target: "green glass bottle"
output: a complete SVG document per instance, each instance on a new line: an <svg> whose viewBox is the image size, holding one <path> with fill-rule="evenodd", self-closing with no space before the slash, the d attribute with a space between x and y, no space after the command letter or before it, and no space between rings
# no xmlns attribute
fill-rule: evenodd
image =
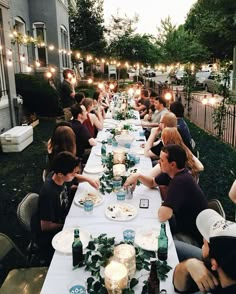
<svg viewBox="0 0 236 294"><path fill-rule="evenodd" d="M147 283L147 293L150 294L159 294L160 292L160 281L158 275L156 263L156 261L151 261L151 267L149 277Z"/></svg>
<svg viewBox="0 0 236 294"><path fill-rule="evenodd" d="M106 157L106 148L105 141L102 141L101 150L101 155L102 157Z"/></svg>
<svg viewBox="0 0 236 294"><path fill-rule="evenodd" d="M75 229L74 232L74 240L72 244L72 251L73 265L74 267L82 263L83 259L83 247L82 243L80 239L80 236L79 229Z"/></svg>
<svg viewBox="0 0 236 294"><path fill-rule="evenodd" d="M165 223L162 223L161 225L161 229L160 234L158 238L158 252L157 250L158 258L159 260L164 261L167 259L168 255L168 238L166 234L166 227Z"/></svg>

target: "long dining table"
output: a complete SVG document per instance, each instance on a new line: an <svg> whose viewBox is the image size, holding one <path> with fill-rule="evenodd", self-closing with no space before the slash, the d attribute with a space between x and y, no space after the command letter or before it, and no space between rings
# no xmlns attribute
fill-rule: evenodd
<svg viewBox="0 0 236 294"><path fill-rule="evenodd" d="M125 203L133 205L136 209L137 213L135 217L126 221L115 220L110 218L105 214L106 208L110 205L117 203L116 194L113 192L109 194L105 193L103 201L100 205L94 207L92 215L85 213L82 207L73 202L64 224L63 231L72 228L81 228L87 231L93 238L105 233L109 237L115 237L116 242L123 241L123 231L124 227L132 226L136 232L143 228L160 229L160 223L157 217L157 211L161 204L161 196L158 188L151 189L141 184L135 187L132 199L126 199ZM77 281L82 285L86 285L86 280L91 274L82 267L74 270L72 264L72 255L61 252L56 250L50 265L41 293L47 294L52 293L62 294L69 293L68 286L73 281ZM100 154L101 146L100 142L109 136L109 132L105 129L117 125L117 121L110 119L106 119L104 125L104 129L97 134L98 144L92 148L90 156L85 167L84 174L97 178L102 175L102 171L98 174L94 171L99 171L101 164L101 158ZM134 135L135 139L130 149L125 150L129 153L137 153L140 157L140 161L134 168L146 175L152 167L150 158L144 157L143 150L140 146L144 139L140 132L142 129L140 125L135 125L135 121L129 121L133 126L132 134ZM166 227L169 243L167 263L172 267L166 280L160 282L160 289L165 289L168 294L175 293L172 283L173 270L178 261L175 247L170 230L168 221ZM75 195L75 199L79 198L86 191L91 191L93 188L86 182L79 184ZM145 270L140 271L136 271L135 277L142 281L148 278L149 272ZM149 199L149 208L139 208L140 199ZM139 282L134 289L137 294L142 292L143 283ZM111 145L107 145L107 152L112 152L116 147L112 147Z"/></svg>

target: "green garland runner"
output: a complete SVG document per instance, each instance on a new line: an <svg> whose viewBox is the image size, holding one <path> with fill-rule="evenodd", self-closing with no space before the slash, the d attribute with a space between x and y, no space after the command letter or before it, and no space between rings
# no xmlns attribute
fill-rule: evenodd
<svg viewBox="0 0 236 294"><path fill-rule="evenodd" d="M113 164L114 166L113 159L113 155L110 151L110 153L108 153L106 157L102 157L102 164L106 169L106 170L103 175L99 178L100 183L100 187L99 189L102 194L108 193L110 194L113 190L113 181L112 183L113 175ZM135 163L133 159L131 159L128 153L125 153L125 162L126 170L135 166ZM127 178L127 176L122 176L122 185L124 184ZM133 170L130 170L130 173L134 173L138 170L134 168Z"/></svg>
<svg viewBox="0 0 236 294"><path fill-rule="evenodd" d="M78 266L80 267L84 266L85 271L89 271L91 275L87 280L87 290L89 294L106 294L108 293L105 287L104 279L101 275L101 268L105 267L108 264L109 260L113 255L115 245L118 245L124 243L115 244L115 237L108 238L106 234L102 234L88 243L87 251L84 255L84 259L83 263ZM151 252L140 249L139 247L135 247L136 255L136 270L139 271L143 270L150 271L150 258L155 258L155 252ZM157 259L157 270L160 280L164 280L167 278L167 274L171 268L166 262L161 262ZM139 283L139 279L132 278L129 283L128 287L121 292L124 294L134 294L135 292L134 287ZM147 281L145 280L143 284L142 294L147 294ZM75 269L79 267L77 266Z"/></svg>

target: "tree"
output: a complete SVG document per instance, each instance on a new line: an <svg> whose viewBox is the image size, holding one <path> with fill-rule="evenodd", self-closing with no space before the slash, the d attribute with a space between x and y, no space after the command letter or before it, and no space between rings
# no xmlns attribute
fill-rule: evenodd
<svg viewBox="0 0 236 294"><path fill-rule="evenodd" d="M159 32L156 43L159 47L161 52L161 58L163 63L168 64L179 62L184 63L190 62L199 63L208 59L209 53L206 48L202 45L200 43L197 39L192 33L185 30L183 26L176 27L171 24L170 18L161 21L161 26L158 30Z"/></svg>
<svg viewBox="0 0 236 294"><path fill-rule="evenodd" d="M104 27L103 4L103 0L77 0L76 3L77 8L74 10L70 9L70 28L71 46L73 50L78 50L82 52L94 54L97 56L101 56L104 54L104 50L106 46L104 35Z"/></svg>
<svg viewBox="0 0 236 294"><path fill-rule="evenodd" d="M194 4L188 15L184 26L187 31L192 32L201 43L208 48L211 53L213 57L223 59L225 58L232 59L233 47L236 42L236 0L198 0L198 2Z"/></svg>

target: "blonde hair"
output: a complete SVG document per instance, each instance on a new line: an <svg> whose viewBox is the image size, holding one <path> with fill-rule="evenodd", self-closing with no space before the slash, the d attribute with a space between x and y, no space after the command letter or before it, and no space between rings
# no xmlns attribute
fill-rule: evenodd
<svg viewBox="0 0 236 294"><path fill-rule="evenodd" d="M180 146L185 150L187 157L187 166L191 171L191 172L194 177L198 175L199 170L194 160L193 154L192 153L189 149L184 143L181 136L176 127L167 127L163 129L161 134L162 140L164 145L175 144L179 145Z"/></svg>
<svg viewBox="0 0 236 294"><path fill-rule="evenodd" d="M161 118L162 123L166 126L164 127L177 127L177 118L174 113L168 112L167 112L163 114Z"/></svg>

